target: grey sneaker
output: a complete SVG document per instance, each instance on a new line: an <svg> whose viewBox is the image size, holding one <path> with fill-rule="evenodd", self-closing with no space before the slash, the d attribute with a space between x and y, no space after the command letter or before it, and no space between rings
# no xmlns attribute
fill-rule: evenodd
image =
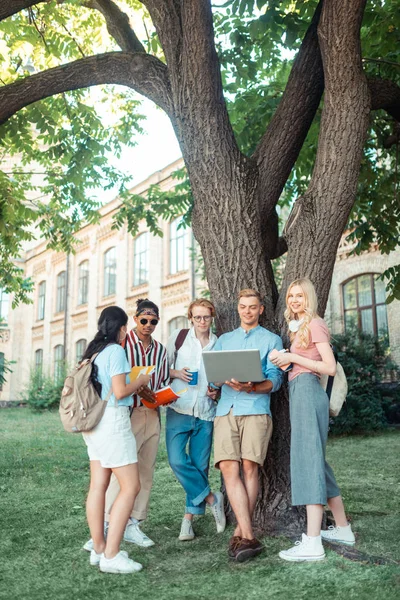
<svg viewBox="0 0 400 600"><path fill-rule="evenodd" d="M321 538L324 540L343 544L351 546L355 545L355 537L350 524L345 527L335 526L329 526L327 530L321 530Z"/></svg>
<svg viewBox="0 0 400 600"><path fill-rule="evenodd" d="M180 541L190 541L194 539L195 538L195 534L193 530L192 523L192 521L185 518L183 518L179 538Z"/></svg>
<svg viewBox="0 0 400 600"><path fill-rule="evenodd" d="M213 514L216 523L217 533L221 533L225 530L226 524L226 517L224 511L224 500L222 492L217 492L213 495L216 497L216 501L214 505L210 505L210 508Z"/></svg>
<svg viewBox="0 0 400 600"><path fill-rule="evenodd" d="M139 523L135 523L129 520L124 533L124 540L128 542L133 543L143 548L147 548L155 545L154 541L153 541L145 534L141 531Z"/></svg>

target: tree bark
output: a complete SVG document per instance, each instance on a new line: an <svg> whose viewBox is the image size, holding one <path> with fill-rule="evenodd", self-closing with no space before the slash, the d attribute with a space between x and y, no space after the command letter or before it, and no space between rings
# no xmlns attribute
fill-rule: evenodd
<svg viewBox="0 0 400 600"><path fill-rule="evenodd" d="M325 0L319 26L319 37L325 77L325 95L315 167L308 190L295 204L285 229L285 237L289 247L283 284L278 306L279 316L283 313L286 289L290 281L301 276L308 276L316 286L320 314L324 315L338 245L355 199L363 147L367 131L371 106L367 82L362 69L359 32L366 0Z"/></svg>
<svg viewBox="0 0 400 600"><path fill-rule="evenodd" d="M50 0L1 0L0 7L0 21L1 21L21 11L30 7L44 2L48 2Z"/></svg>

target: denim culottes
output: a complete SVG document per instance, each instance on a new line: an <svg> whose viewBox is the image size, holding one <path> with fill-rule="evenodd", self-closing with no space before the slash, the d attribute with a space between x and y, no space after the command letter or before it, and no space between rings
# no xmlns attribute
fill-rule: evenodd
<svg viewBox="0 0 400 600"><path fill-rule="evenodd" d="M325 460L325 455L329 424L329 400L326 393L320 385L318 377L311 373L301 373L289 382L291 437L290 461L292 501L292 505L327 504L327 499L341 495L331 468Z"/></svg>

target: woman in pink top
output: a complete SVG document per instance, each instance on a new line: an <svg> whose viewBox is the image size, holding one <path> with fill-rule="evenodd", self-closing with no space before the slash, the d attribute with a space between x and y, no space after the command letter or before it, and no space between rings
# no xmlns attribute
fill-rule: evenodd
<svg viewBox="0 0 400 600"><path fill-rule="evenodd" d="M290 352L282 353L274 351L269 355L270 360L277 366L283 367L289 363L293 363L293 368L289 375L289 389L291 432L291 484L293 505L306 505L307 519L307 535L303 533L301 542L296 542L295 546L278 554L281 558L291 561L311 561L322 560L325 556L321 538L354 546L355 540L354 535L346 519L343 502L332 470L325 460L325 453L329 423L329 400L319 381L320 374L332 375L336 374L336 362L330 344L330 336L326 323L317 315L317 298L313 284L307 279L298 279L290 284L287 292L285 317L289 327L291 344ZM327 502L335 518L336 526L324 531L320 531L324 507Z"/></svg>

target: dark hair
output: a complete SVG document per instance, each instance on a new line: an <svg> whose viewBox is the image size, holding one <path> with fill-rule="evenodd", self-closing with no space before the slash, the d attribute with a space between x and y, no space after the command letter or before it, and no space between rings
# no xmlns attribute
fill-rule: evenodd
<svg viewBox="0 0 400 600"><path fill-rule="evenodd" d="M81 360L90 359L94 354L99 353L109 344L119 344L119 332L122 326L126 325L128 321L128 316L123 309L117 306L111 306L104 309L101 313L98 322L98 331L93 339L86 348ZM92 369L91 380L100 396L101 394L101 385L97 378L97 365L93 364Z"/></svg>
<svg viewBox="0 0 400 600"><path fill-rule="evenodd" d="M138 316L144 311L147 309L154 311L158 319L159 317L159 309L157 305L151 301L147 299L138 299L136 303L137 304L136 315L137 316Z"/></svg>

